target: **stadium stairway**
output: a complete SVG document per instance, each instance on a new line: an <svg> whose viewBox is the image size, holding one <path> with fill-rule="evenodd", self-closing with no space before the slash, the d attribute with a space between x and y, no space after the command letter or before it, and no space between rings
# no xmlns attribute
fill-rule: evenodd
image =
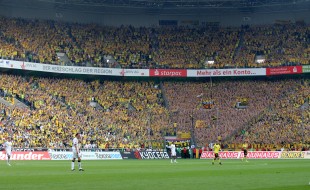
<svg viewBox="0 0 310 190"><path fill-rule="evenodd" d="M1 97L0 98L0 103L1 103L7 106L12 108L13 107L25 108L29 109L29 107L27 105L15 98L14 99L14 104L12 104Z"/></svg>
<svg viewBox="0 0 310 190"><path fill-rule="evenodd" d="M1 97L0 98L0 103L4 104L4 105L9 107L13 107L13 105L7 101L5 100Z"/></svg>
<svg viewBox="0 0 310 190"><path fill-rule="evenodd" d="M239 55L240 51L243 46L244 42L244 33L245 33L243 29L240 33L239 42L235 49L233 57L234 62L238 56L239 58Z"/></svg>
<svg viewBox="0 0 310 190"><path fill-rule="evenodd" d="M15 102L13 106L15 106L21 108L25 108L29 109L29 106L28 106L24 103L15 98L14 97L14 102Z"/></svg>
<svg viewBox="0 0 310 190"><path fill-rule="evenodd" d="M56 53L56 54L58 58L63 64L63 65L72 66L73 64L65 53Z"/></svg>

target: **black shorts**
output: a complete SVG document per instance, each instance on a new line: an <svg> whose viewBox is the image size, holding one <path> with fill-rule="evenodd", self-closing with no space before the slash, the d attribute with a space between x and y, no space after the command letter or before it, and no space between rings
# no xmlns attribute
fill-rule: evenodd
<svg viewBox="0 0 310 190"><path fill-rule="evenodd" d="M244 156L247 156L248 151L246 150L244 150Z"/></svg>
<svg viewBox="0 0 310 190"><path fill-rule="evenodd" d="M216 159L217 158L219 157L219 154L217 153L214 154Z"/></svg>

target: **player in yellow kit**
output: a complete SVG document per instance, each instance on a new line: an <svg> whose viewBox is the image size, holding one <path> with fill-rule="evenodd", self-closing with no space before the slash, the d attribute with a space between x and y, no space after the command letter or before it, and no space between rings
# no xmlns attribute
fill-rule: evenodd
<svg viewBox="0 0 310 190"><path fill-rule="evenodd" d="M220 165L222 165L221 160L220 162L219 151L221 150L221 146L218 140L214 145L213 148L214 156L215 156L212 162L213 166L214 165L214 161L217 160L218 160Z"/></svg>
<svg viewBox="0 0 310 190"><path fill-rule="evenodd" d="M247 158L248 148L248 144L246 140L242 145L242 147L244 154L244 158L243 156L242 161L244 161L244 159L247 163L248 162Z"/></svg>

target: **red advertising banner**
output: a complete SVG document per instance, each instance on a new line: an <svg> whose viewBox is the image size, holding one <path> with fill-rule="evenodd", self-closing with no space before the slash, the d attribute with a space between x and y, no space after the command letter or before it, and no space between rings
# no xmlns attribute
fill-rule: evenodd
<svg viewBox="0 0 310 190"><path fill-rule="evenodd" d="M153 77L187 77L187 70L185 69L150 69L150 71L149 75Z"/></svg>
<svg viewBox="0 0 310 190"><path fill-rule="evenodd" d="M251 152L248 152L247 158L254 159L276 159L281 158L281 152L277 151L255 151ZM219 152L219 156L223 159L237 159L245 157L242 151L221 151L223 152ZM211 151L203 151L201 155L201 159L207 159L214 158L214 153Z"/></svg>
<svg viewBox="0 0 310 190"><path fill-rule="evenodd" d="M224 152L219 152L220 159L221 158L226 159L230 158L228 159L235 159L239 158L239 156L240 152L234 151L222 151ZM214 153L211 151L205 151L203 152L202 153L200 158L202 159L205 159L214 158Z"/></svg>
<svg viewBox="0 0 310 190"><path fill-rule="evenodd" d="M49 153L44 151L29 151L17 152L13 151L11 155L11 159L14 160L51 160ZM5 160L7 159L7 155L6 155L5 151L0 151L0 160Z"/></svg>
<svg viewBox="0 0 310 190"><path fill-rule="evenodd" d="M258 159L276 159L280 158L281 154L281 152L277 151L256 151L252 152L248 152L247 157L247 158ZM243 151L242 153L241 151L240 158L244 157Z"/></svg>
<svg viewBox="0 0 310 190"><path fill-rule="evenodd" d="M292 74L299 74L303 72L303 70L302 66L286 66L288 67L284 67L270 68L266 68L266 74L267 76L271 75L275 75Z"/></svg>

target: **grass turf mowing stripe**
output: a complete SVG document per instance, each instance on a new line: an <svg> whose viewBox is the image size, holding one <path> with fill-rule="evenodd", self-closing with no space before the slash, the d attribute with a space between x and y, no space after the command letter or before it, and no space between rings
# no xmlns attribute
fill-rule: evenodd
<svg viewBox="0 0 310 190"><path fill-rule="evenodd" d="M77 171L77 162L75 171L70 171L71 161L12 161L12 167L7 166L4 161L0 163L0 189L13 190L13 189L24 190L42 189L46 190L59 189L77 190L80 189L102 189L115 190L122 189L135 190L158 189L162 190L169 189L173 190L204 189L215 189L219 190L223 189L240 190L277 190L282 189L297 190L310 189L310 167L309 160L251 160L247 163L236 160L222 160L223 165L216 164L212 165L210 160L179 159L177 164L171 164L169 160L128 160L106 161L82 161L84 172Z"/></svg>

